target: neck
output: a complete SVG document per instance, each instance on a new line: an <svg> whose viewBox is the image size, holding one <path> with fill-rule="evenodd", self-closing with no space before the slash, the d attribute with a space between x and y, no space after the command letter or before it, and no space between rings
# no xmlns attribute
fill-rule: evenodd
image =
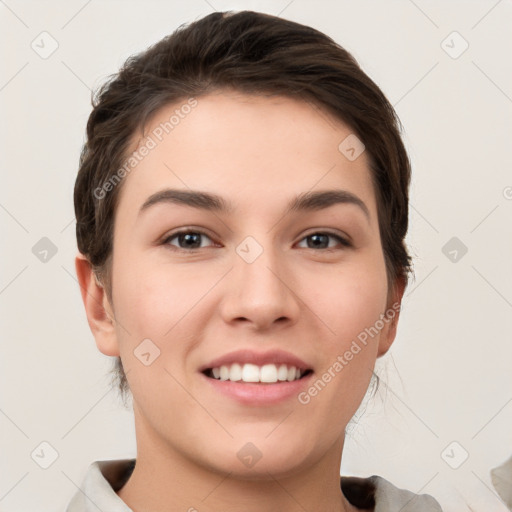
<svg viewBox="0 0 512 512"><path fill-rule="evenodd" d="M326 512L353 512L358 510L348 502L341 490L339 472L344 439L339 439L316 464L308 466L285 476L268 472L260 472L250 479L239 477L233 472L220 472L215 468L200 464L154 436L148 435L148 431L142 432L139 424L137 431L138 452L134 471L125 486L117 492L119 496L133 511L151 510L155 512L212 512L216 511L235 512L242 508L246 512L303 512L307 510L322 510Z"/></svg>

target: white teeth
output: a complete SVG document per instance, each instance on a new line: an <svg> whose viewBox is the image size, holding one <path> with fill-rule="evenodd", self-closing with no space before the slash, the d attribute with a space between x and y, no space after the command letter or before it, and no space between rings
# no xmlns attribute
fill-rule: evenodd
<svg viewBox="0 0 512 512"><path fill-rule="evenodd" d="M242 380L245 382L259 382L260 378L260 374L259 367L255 365L251 364L245 364L242 369Z"/></svg>
<svg viewBox="0 0 512 512"><path fill-rule="evenodd" d="M285 364L281 364L278 370L278 380L281 381L285 381L287 380L288 370L287 366Z"/></svg>
<svg viewBox="0 0 512 512"><path fill-rule="evenodd" d="M276 365L272 364L268 364L263 366L262 365L260 372L260 378L261 382L272 383L278 382L277 381L277 370Z"/></svg>
<svg viewBox="0 0 512 512"><path fill-rule="evenodd" d="M284 364L277 366L274 364L266 364L261 367L253 364L243 364L235 363L229 366L225 365L212 369L212 374L215 379L223 381L228 380L236 382L239 381L254 383L258 382L267 383L276 383L279 381L291 381L298 380L302 375L302 371L294 366L288 366Z"/></svg>
<svg viewBox="0 0 512 512"><path fill-rule="evenodd" d="M234 381L238 381L242 380L242 374L243 376L241 364L240 365L236 363L232 365L231 364L229 380Z"/></svg>
<svg viewBox="0 0 512 512"><path fill-rule="evenodd" d="M229 368L226 366L221 366L220 369L220 380L228 380L229 378Z"/></svg>

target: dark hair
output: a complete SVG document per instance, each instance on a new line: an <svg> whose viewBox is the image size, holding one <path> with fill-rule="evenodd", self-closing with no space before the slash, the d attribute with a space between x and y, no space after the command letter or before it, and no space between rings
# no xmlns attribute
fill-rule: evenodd
<svg viewBox="0 0 512 512"><path fill-rule="evenodd" d="M80 155L80 166L74 190L74 200L78 249L89 261L112 304L111 273L114 215L122 183L111 187L114 178L120 179L120 170L128 157L128 149L138 129L143 136L145 126L151 116L164 106L221 89L230 89L249 94L276 94L307 101L329 113L349 126L366 147L378 208L379 226L390 292L397 279L402 279L407 284L412 262L404 241L408 227L408 199L411 169L409 160L401 138L401 124L393 108L377 85L363 72L352 55L326 35L310 27L270 15L251 11L231 12L214 12L188 25L182 25L174 32L140 54L129 57L118 73L109 78L92 99L93 109L87 124L87 139ZM116 358L114 370L122 395L129 389L120 358Z"/></svg>

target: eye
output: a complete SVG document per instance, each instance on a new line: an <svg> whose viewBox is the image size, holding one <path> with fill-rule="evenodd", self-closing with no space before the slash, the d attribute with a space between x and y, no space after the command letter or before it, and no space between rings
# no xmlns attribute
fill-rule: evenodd
<svg viewBox="0 0 512 512"><path fill-rule="evenodd" d="M183 231L176 232L172 234L163 240L162 245L171 245L176 247L176 244L171 243L172 240L176 239L178 249L184 249L182 250L193 249L191 250L198 249L205 247L201 243L201 237L208 238L211 242L211 238L202 231L194 230L181 230Z"/></svg>
<svg viewBox="0 0 512 512"><path fill-rule="evenodd" d="M307 240L307 248L318 249L335 249L335 247L329 245L329 238L337 240L341 246L346 247L351 247L351 243L347 240L339 235L333 233L323 232L317 232L309 235L300 241ZM308 243L310 239L311 243Z"/></svg>
<svg viewBox="0 0 512 512"><path fill-rule="evenodd" d="M199 230L193 230L189 229L179 231L171 234L162 241L162 244L175 247L178 249L191 251L207 247L209 245L203 245L204 238L213 241L207 234ZM337 234L326 232L315 232L303 238L300 243L307 241L306 248L315 249L319 249L336 250L335 244L331 244L329 239L337 241L340 246L345 247L351 247L352 244L349 241ZM174 239L177 242L173 243Z"/></svg>

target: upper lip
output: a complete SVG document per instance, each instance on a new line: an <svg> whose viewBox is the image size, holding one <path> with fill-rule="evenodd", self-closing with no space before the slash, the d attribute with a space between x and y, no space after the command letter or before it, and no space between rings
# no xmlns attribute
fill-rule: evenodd
<svg viewBox="0 0 512 512"><path fill-rule="evenodd" d="M293 366L301 370L307 370L312 368L301 359L293 354L282 350L272 350L264 352L258 352L246 349L231 352L219 357L199 368L201 372L214 368L218 368L224 365L228 366L234 363L245 364L253 364L258 366L262 366L266 364L285 364L289 366Z"/></svg>

